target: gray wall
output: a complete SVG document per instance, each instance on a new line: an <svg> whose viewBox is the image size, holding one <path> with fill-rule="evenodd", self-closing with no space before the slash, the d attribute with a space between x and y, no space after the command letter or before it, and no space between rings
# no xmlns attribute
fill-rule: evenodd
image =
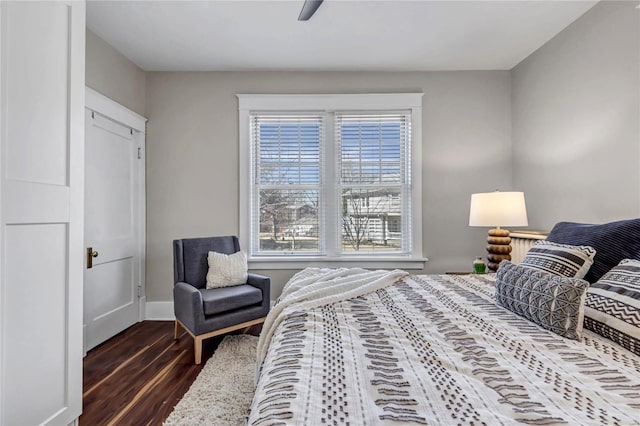
<svg viewBox="0 0 640 426"><path fill-rule="evenodd" d="M566 220L597 223L640 216L640 177L639 170L640 148L640 68L640 11L635 9L637 2L601 2L512 70L513 164L514 187L525 191L531 228L550 229L557 221Z"/></svg>
<svg viewBox="0 0 640 426"><path fill-rule="evenodd" d="M451 270L469 270L475 255L484 255L486 229L467 227L470 193L511 188L511 100L509 71L464 72L360 73L346 72L147 72L146 111L148 118L147 132L147 301L171 301L173 284L171 240L184 237L235 234L239 232L238 211L238 114L237 93L316 93L423 92L423 140L418 142L423 144L423 225L424 255L430 259L424 272L435 273ZM272 276L274 297L279 294L284 283L295 271L258 271Z"/></svg>
<svg viewBox="0 0 640 426"><path fill-rule="evenodd" d="M145 116L145 92L146 88L145 81L146 75L144 71L91 31L87 29L86 34L86 85L141 115Z"/></svg>
<svg viewBox="0 0 640 426"><path fill-rule="evenodd" d="M172 301L171 240L179 237L238 234L238 152L237 93L304 93L423 92L423 252L430 260L422 273L468 270L471 258L483 254L485 229L467 227L469 194L498 189L525 190L531 228L549 229L559 220L602 222L640 215L640 16L633 2L602 2L510 71L378 73L320 72L266 72L146 73L93 33L87 30L86 85L149 118L147 140L147 301ZM275 296L294 270L258 271L272 276Z"/></svg>

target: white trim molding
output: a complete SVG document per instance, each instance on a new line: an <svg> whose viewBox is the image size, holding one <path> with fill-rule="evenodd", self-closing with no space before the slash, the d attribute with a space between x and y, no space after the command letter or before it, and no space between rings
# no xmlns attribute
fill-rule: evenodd
<svg viewBox="0 0 640 426"><path fill-rule="evenodd" d="M145 311L145 315L144 320L171 321L175 320L174 309L174 305L173 301L169 301L165 302L146 302Z"/></svg>
<svg viewBox="0 0 640 426"><path fill-rule="evenodd" d="M423 93L375 93L371 94L237 94L240 110L280 111L297 110L320 110L324 111L339 110L382 110L422 108L422 101Z"/></svg>
<svg viewBox="0 0 640 426"><path fill-rule="evenodd" d="M137 131L144 134L146 133L146 125L147 119L104 95L88 87L85 87L85 107L107 117L112 120L132 128Z"/></svg>
<svg viewBox="0 0 640 426"><path fill-rule="evenodd" d="M302 256L289 256L282 258L272 258L264 257L249 259L252 269L303 269L307 267L312 263L314 267L355 267L373 269L423 269L424 265L428 258L405 258L401 257L385 258L356 257L330 258L309 258Z"/></svg>

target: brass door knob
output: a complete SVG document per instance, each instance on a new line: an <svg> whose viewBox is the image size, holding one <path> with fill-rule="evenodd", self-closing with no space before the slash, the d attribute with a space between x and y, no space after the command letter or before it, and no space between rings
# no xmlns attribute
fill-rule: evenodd
<svg viewBox="0 0 640 426"><path fill-rule="evenodd" d="M92 268L93 258L98 257L99 253L96 251L94 251L92 247L88 247L86 250L87 254L87 269L88 269Z"/></svg>

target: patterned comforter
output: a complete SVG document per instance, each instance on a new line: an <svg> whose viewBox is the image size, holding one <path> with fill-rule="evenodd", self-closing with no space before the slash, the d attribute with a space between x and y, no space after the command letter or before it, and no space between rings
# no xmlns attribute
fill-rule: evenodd
<svg viewBox="0 0 640 426"><path fill-rule="evenodd" d="M495 305L493 297L493 275L431 276L408 276L370 292L319 306L284 310L266 353L248 421L249 425L377 425L381 424L400 425L423 424L443 425L558 424L585 425L595 424L640 425L640 357L586 330L580 342L562 338Z"/></svg>

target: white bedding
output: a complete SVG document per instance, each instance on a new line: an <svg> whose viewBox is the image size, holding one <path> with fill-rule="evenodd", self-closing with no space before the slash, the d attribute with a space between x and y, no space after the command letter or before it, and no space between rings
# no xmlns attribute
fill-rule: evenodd
<svg viewBox="0 0 640 426"><path fill-rule="evenodd" d="M389 424L567 424L640 424L640 357L588 331L580 341L567 340L494 305L492 276L408 276L398 271L386 277L384 273L367 277L364 270L335 272L324 270L308 270L300 273L287 289L266 323L261 343L264 360L249 418L250 425L299 425L334 424L368 425ZM323 284L320 275L330 280ZM347 290L339 296L339 288Z"/></svg>
<svg viewBox="0 0 640 426"><path fill-rule="evenodd" d="M256 381L259 376L262 363L274 332L283 319L287 318L290 312L304 310L355 297L389 286L401 278L406 277L408 273L400 270L388 271L381 270L371 271L358 268L343 268L337 269L315 268L307 268L292 277L283 289L282 293L268 315L263 326L257 350L257 362Z"/></svg>

